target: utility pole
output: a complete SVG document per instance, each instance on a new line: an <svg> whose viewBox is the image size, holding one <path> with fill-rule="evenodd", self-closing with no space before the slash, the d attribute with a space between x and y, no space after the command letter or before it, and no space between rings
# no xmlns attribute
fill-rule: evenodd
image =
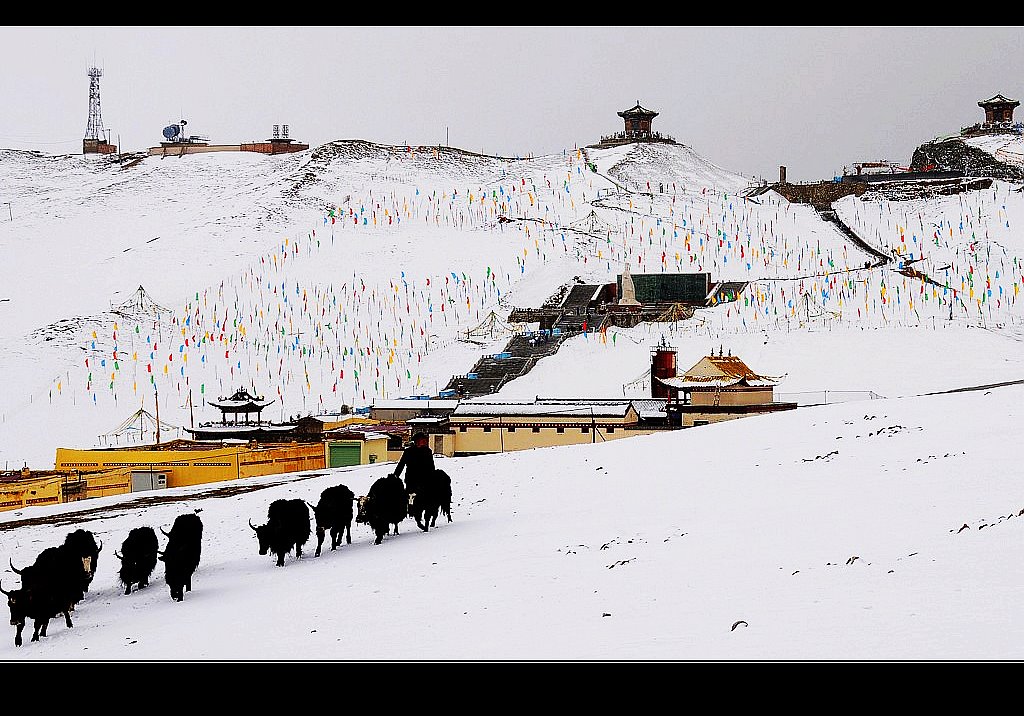
<svg viewBox="0 0 1024 716"><path fill-rule="evenodd" d="M156 445L160 445L160 430L159 407L158 392L154 384L155 400L156 434Z"/></svg>

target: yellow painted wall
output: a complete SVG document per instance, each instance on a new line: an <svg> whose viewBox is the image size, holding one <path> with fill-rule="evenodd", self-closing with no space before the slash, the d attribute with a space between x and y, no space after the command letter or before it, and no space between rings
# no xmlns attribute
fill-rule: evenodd
<svg viewBox="0 0 1024 716"><path fill-rule="evenodd" d="M324 444L318 442L252 449L246 446L229 447L206 450L173 450L156 448L139 450L81 450L57 448L56 469L84 472L115 468L139 468L158 467L168 471L167 488L209 483L240 478L325 468Z"/></svg>
<svg viewBox="0 0 1024 716"><path fill-rule="evenodd" d="M65 481L65 475L49 475L38 478L0 484L0 511L19 509L32 506L59 504L65 502L62 486ZM86 481L86 497L99 497L130 492L131 487L130 472L127 468L72 476L69 480L81 479Z"/></svg>
<svg viewBox="0 0 1024 716"><path fill-rule="evenodd" d="M429 437L429 444L432 450L436 454L442 454L449 457L453 456L455 451L455 434L444 433L446 434L431 434ZM440 443L440 449L437 448Z"/></svg>
<svg viewBox="0 0 1024 716"><path fill-rule="evenodd" d="M131 472L128 468L104 473L82 474L81 478L87 480L87 497L92 498L127 493L131 492Z"/></svg>
<svg viewBox="0 0 1024 716"><path fill-rule="evenodd" d="M360 464L371 464L370 456L375 455L373 462L378 463L388 461L387 438L367 440L362 442L360 460Z"/></svg>
<svg viewBox="0 0 1024 716"><path fill-rule="evenodd" d="M63 481L62 475L53 477L14 483L6 483L0 486L0 510L9 510L18 509L29 506L58 504L60 500L60 487Z"/></svg>

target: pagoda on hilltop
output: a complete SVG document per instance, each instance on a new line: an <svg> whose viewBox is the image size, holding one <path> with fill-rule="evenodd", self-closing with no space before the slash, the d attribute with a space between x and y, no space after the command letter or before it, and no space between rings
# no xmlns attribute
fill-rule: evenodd
<svg viewBox="0 0 1024 716"><path fill-rule="evenodd" d="M961 135L967 137L985 134L994 134L1008 132L1021 132L1020 124L1015 124L1013 118L1014 109L1020 105L1019 101L997 94L991 98L977 103L985 112L985 121L962 129Z"/></svg>
<svg viewBox="0 0 1024 716"><path fill-rule="evenodd" d="M660 113L642 107L638 99L635 106L617 113L624 121L624 131L602 137L600 142L587 148L604 148L639 142L648 143L661 143L676 144L675 138L652 131L652 120Z"/></svg>

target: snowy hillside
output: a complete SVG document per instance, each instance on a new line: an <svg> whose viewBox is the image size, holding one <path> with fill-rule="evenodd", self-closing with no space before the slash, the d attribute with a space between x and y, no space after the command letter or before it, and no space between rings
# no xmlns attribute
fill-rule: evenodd
<svg viewBox="0 0 1024 716"><path fill-rule="evenodd" d="M641 192L659 192L659 183L671 193L673 184L679 192L688 188L713 188L730 194L742 191L751 184L751 179L717 166L685 145L654 144L630 144L603 150L591 150L599 170L610 175L630 190Z"/></svg>
<svg viewBox="0 0 1024 716"><path fill-rule="evenodd" d="M1019 166L1024 166L1024 137L1017 134L999 133L978 136L963 140L965 144L981 149L991 154L1000 161Z"/></svg>
<svg viewBox="0 0 1024 716"><path fill-rule="evenodd" d="M88 446L159 392L165 421L182 426L188 419L187 405L228 393L243 382L276 399L274 419L435 390L472 366L481 351L456 339L495 310L538 305L567 280L612 281L626 263L636 271L709 270L715 279L799 276L822 266L860 266L866 257L808 210L771 195L753 203L730 193L741 181L679 145L580 151L527 159L505 159L434 147L390 147L348 140L290 156L215 154L149 159L127 170L95 157L54 158L14 152L0 168L36 177L13 203L14 220L0 224L0 244L12 259L3 269L8 301L0 302L4 342L0 359L13 388L0 396L0 460L46 467L58 444ZM159 316L109 313L140 285L167 311ZM635 194L622 191L603 172L634 180L664 175L663 193ZM603 228L579 228L593 210ZM587 157L600 171L588 171Z"/></svg>
<svg viewBox="0 0 1024 716"><path fill-rule="evenodd" d="M792 205L773 191L747 200L744 180L680 146L649 145L521 158L487 157L449 148L384 146L353 139L294 155L213 154L146 160L124 171L101 159L0 151L0 182L11 188L13 219L0 216L0 371L0 462L49 468L57 446L88 447L159 392L162 419L187 425L190 396L200 421L213 417L203 402L245 384L277 401L268 412L272 420L436 390L504 343L464 343L459 336L494 312L539 305L564 283L613 281L626 265L634 272L708 271L714 279L750 282L737 300L699 311L691 320L581 335L503 389L498 398L646 395L651 347L663 337L678 350L682 370L721 346L763 374L783 376L778 396L801 403L844 402L612 443L441 461L455 482L455 521L424 535L409 523L378 547L359 525L352 546L277 568L259 555L247 519L260 520L271 500L289 495L310 500L341 480L359 494L391 467L380 465L171 490L0 514L6 554L20 567L75 526L95 530L106 546L93 589L76 612L74 630L53 621L47 639L15 650L12 636L0 648L11 659L229 658L914 659L1021 658L1021 630L1015 613L1024 501L1018 466L1021 385L936 395L925 394L1024 379L1022 314L1024 196L1012 182L949 197L899 202L868 196L837 201L836 212L864 241L893 258L884 267L806 205ZM172 604L163 583L126 597L115 582L113 550L135 525L163 525L196 508L206 524L203 563L184 604ZM141 284L160 308L113 312ZM0 572L5 590L18 583L10 570Z"/></svg>
<svg viewBox="0 0 1024 716"><path fill-rule="evenodd" d="M885 269L864 269L871 259L806 205L793 205L772 191L750 200L736 194L743 177L717 168L682 145L629 146L524 159L488 157L448 148L383 146L363 141L338 141L298 155L213 154L151 159L123 171L103 159L6 152L0 167L18 187L12 221L0 222L0 245L11 259L3 266L0 360L9 388L0 395L0 458L9 466L50 466L56 445L89 447L159 391L164 421L185 426L190 400L200 421L212 418L203 402L245 384L277 400L269 416L276 420L417 393L434 393L485 353L501 350L501 338L484 347L457 339L494 310L504 316L512 306L537 306L567 281L611 282L627 263L633 272L709 271L713 280L751 281L739 301L699 312L694 320L575 338L501 395L523 397L541 393L617 395L647 369L646 348L668 331L684 368L714 346L727 345L764 373L787 376L779 391L865 391L891 396L955 386L945 376L976 355L978 328L999 333L976 382L1017 378L1020 364L1020 241L1013 227L1024 205L1014 185L998 182L992 190L917 202L845 198L836 209L866 240L896 257ZM110 313L140 285L167 311L157 316ZM860 360L846 338L871 330L872 361ZM610 372L589 374L564 369L590 361L606 361ZM932 282L894 271L906 260Z"/></svg>

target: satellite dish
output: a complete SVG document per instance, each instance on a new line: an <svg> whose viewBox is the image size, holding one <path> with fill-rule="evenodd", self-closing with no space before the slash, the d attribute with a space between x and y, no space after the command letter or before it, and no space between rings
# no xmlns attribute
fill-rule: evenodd
<svg viewBox="0 0 1024 716"><path fill-rule="evenodd" d="M168 140L172 140L179 135L181 131L181 127L177 124L173 124L164 128L162 131L163 136Z"/></svg>

